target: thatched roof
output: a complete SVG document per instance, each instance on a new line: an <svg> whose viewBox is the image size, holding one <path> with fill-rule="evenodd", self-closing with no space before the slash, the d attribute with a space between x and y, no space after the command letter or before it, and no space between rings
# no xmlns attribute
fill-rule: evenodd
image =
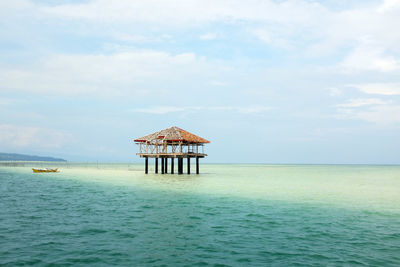
<svg viewBox="0 0 400 267"><path fill-rule="evenodd" d="M135 139L134 142L144 142L161 141L174 142L195 143L210 143L210 141L195 135L191 133L179 128L179 127L174 126L148 135Z"/></svg>

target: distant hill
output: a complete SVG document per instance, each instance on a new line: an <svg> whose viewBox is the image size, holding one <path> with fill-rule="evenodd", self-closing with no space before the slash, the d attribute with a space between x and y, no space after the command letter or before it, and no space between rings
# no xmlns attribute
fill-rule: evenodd
<svg viewBox="0 0 400 267"><path fill-rule="evenodd" d="M66 160L59 158L47 157L31 155L18 154L12 153L1 153L0 151L0 161L49 161L66 162Z"/></svg>

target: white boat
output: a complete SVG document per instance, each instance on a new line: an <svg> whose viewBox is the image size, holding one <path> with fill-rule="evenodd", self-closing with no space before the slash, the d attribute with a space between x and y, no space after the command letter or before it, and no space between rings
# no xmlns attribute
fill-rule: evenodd
<svg viewBox="0 0 400 267"><path fill-rule="evenodd" d="M33 172L35 173L50 172L58 172L58 168L53 169L49 168L32 168Z"/></svg>

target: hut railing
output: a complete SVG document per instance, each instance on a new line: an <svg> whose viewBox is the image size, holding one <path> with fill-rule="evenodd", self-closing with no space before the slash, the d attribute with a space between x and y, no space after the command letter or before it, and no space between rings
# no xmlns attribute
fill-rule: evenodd
<svg viewBox="0 0 400 267"><path fill-rule="evenodd" d="M175 143L169 143L165 142L159 143L153 143L148 142L144 143L138 143L139 147L139 153L142 154L193 154L197 154L201 153L204 154L204 145L202 144L185 144L181 142ZM201 149L198 148L201 147Z"/></svg>

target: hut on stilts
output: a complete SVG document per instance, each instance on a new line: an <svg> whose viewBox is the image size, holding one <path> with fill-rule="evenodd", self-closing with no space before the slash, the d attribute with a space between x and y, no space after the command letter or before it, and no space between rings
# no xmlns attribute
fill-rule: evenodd
<svg viewBox="0 0 400 267"><path fill-rule="evenodd" d="M196 174L199 174L199 159L208 155L204 153L204 144L211 142L207 140L177 127L175 126L135 139L134 142L139 145L139 153L136 154L145 159L145 173L148 174L148 158L155 158L155 173L158 173L158 159L161 158L161 173L164 174L168 173L168 159L170 159L171 164L170 173L174 175L174 166L175 158L177 159L178 167L178 174L183 174L184 159L187 158L187 173L190 174L190 159L193 158L196 160Z"/></svg>

